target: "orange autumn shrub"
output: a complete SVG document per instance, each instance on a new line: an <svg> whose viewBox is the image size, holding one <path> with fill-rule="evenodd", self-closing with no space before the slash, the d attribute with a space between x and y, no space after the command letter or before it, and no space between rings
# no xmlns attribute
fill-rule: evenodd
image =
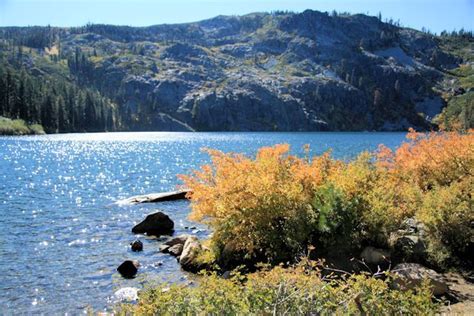
<svg viewBox="0 0 474 316"><path fill-rule="evenodd" d="M331 159L327 154L314 158L311 162L288 154L289 145L275 145L277 146L260 149L254 160L239 154L227 154L213 150L208 150L213 164L203 166L191 176L181 176L184 184L192 190L191 219L210 224L214 229L213 239L218 252L223 256L227 252L235 253L242 252L249 257L278 262L291 259L294 255L303 250L318 220L318 215L313 209L311 205L315 190L324 182L326 178L340 163Z"/></svg>
<svg viewBox="0 0 474 316"><path fill-rule="evenodd" d="M454 263L458 264L466 262L465 258L473 251L474 237L474 206L472 194L474 190L474 131L470 130L466 133L451 132L433 133L422 134L411 131L408 135L409 142L402 144L395 152L382 147L378 154L377 165L382 170L386 170L390 177L404 186L403 192L414 191L418 198L414 197L412 207L414 216L426 226L430 260L434 264L441 266Z"/></svg>
<svg viewBox="0 0 474 316"><path fill-rule="evenodd" d="M345 196L346 200L351 201L351 211L358 219L356 223L359 226L353 231L358 233L356 237L358 242L365 241L378 246L382 247L386 245L390 233L399 229L405 219L411 217L415 214L416 208L420 203L420 190L396 177L383 168L378 168L374 161L374 155L366 152L360 155L354 160L349 162L331 175L330 180L337 187L341 189Z"/></svg>
<svg viewBox="0 0 474 316"><path fill-rule="evenodd" d="M394 152L387 148L382 146L379 151L377 159L379 167L385 168L395 175L395 176L408 182L413 181L423 190L428 190L434 186L439 185L444 186L467 177L472 177L474 172L474 130L470 130L465 134L455 132L429 133L418 133L411 129L407 137L410 142L405 142Z"/></svg>
<svg viewBox="0 0 474 316"><path fill-rule="evenodd" d="M192 190L190 218L210 225L214 231L211 241L217 257L223 262L266 261L275 263L290 260L306 251L309 244L320 254L332 249L343 251L359 250L364 243L382 247L387 245L390 235L400 229L408 218L416 218L425 224L433 264L443 264L449 258L462 256L472 249L474 237L472 226L473 218L472 203L474 160L474 134L440 133L419 134L412 131L407 135L409 140L394 151L381 147L377 154L363 153L354 160L347 163L332 159L328 153L308 159L289 155L289 145L279 145L260 149L254 159L238 154L208 150L212 162L191 174L181 176L185 186Z"/></svg>

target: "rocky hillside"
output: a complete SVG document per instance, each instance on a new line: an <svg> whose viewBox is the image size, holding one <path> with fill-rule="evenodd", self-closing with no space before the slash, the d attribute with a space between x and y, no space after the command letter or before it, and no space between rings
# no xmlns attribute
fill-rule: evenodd
<svg viewBox="0 0 474 316"><path fill-rule="evenodd" d="M94 89L115 104L114 128L122 130L259 131L375 130L406 130L409 126L421 129L432 128L431 121L445 107L442 84L463 61L461 57L453 55L443 45L440 37L382 22L377 18L364 15L335 15L308 10L301 13L260 13L241 16L221 16L196 23L151 26L142 28L105 25L89 25L79 28L0 28L0 36L3 40L4 59L13 65L16 57L17 68L23 65L29 74L38 77L53 76L88 89Z"/></svg>

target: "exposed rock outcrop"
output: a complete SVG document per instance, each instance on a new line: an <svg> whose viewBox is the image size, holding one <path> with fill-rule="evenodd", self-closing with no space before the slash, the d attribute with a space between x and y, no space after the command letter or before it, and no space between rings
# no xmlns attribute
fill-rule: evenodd
<svg viewBox="0 0 474 316"><path fill-rule="evenodd" d="M365 15L331 15L317 11L307 10L300 13L267 14L263 13L240 16L222 16L199 22L174 25L158 25L141 28L125 28L118 26L89 26L86 33L58 32L64 56L73 55L78 47L83 51L97 51L100 57L87 59L87 71L81 69L80 78L86 84L92 86L117 103L122 126L133 130L264 131L368 130L399 130L410 126L419 129L430 127L429 120L440 111L443 104L433 86L448 75L446 71L461 61L445 52L437 37L411 29L398 27ZM31 69L40 67L33 63ZM421 100L437 100L426 103Z"/></svg>
<svg viewBox="0 0 474 316"><path fill-rule="evenodd" d="M441 307L440 313L443 314L445 313L451 315L474 315L474 283L469 282L464 279L461 275L457 273L450 272L443 275L447 283L449 288L448 297L450 298L451 304Z"/></svg>
<svg viewBox="0 0 474 316"><path fill-rule="evenodd" d="M425 279L428 280L433 294L438 296L444 294L448 292L448 286L445 280L442 275L433 270L427 268L419 264L413 263L402 263L394 267L393 271L395 275L395 278L392 284L393 287L399 289L412 289L418 286L420 286Z"/></svg>
<svg viewBox="0 0 474 316"><path fill-rule="evenodd" d="M192 236L190 235L184 234L170 239L165 242L159 247L161 252L165 253L169 253L170 252L170 248L175 247L173 246L184 246L185 243L188 238ZM174 251L177 251L175 250L180 248L176 247ZM181 247L181 251L182 251L182 247Z"/></svg>
<svg viewBox="0 0 474 316"><path fill-rule="evenodd" d="M179 262L182 268L187 271L196 272L203 268L202 264L198 261L198 257L203 249L201 243L197 237L191 236L186 241L183 247L182 253L179 258Z"/></svg>
<svg viewBox="0 0 474 316"><path fill-rule="evenodd" d="M173 256L178 257L181 255L183 250L184 246L183 244L177 244L172 246L166 251Z"/></svg>

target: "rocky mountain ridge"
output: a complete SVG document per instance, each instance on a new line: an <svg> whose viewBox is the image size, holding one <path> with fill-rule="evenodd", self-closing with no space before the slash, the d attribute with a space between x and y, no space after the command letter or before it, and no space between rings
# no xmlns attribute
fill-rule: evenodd
<svg viewBox="0 0 474 316"><path fill-rule="evenodd" d="M463 61L442 48L439 38L433 35L383 22L377 18L364 15L337 15L308 10L301 13L258 13L241 16L221 16L200 22L172 25L160 25L140 28L104 25L90 25L80 28L52 28L53 35L47 51L27 45L28 28L2 28L0 32L6 40L17 39L16 45L22 46L34 52L34 56L26 54L22 63L28 65L29 71L41 76L56 75L38 65L37 59L46 56L67 68L61 76L82 86L93 87L118 106L117 129L124 130L250 131L384 130L405 130L409 127L428 129L432 127L431 119L441 111L445 103L436 87L448 76L449 70L458 66Z"/></svg>

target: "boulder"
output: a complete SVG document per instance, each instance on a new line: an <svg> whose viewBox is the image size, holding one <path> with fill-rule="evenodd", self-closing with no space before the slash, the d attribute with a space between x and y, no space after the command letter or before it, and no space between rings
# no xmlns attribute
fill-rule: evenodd
<svg viewBox="0 0 474 316"><path fill-rule="evenodd" d="M182 252L179 258L179 261L183 270L195 272L199 271L201 268L201 264L197 260L199 254L202 250L202 246L197 237L192 236L188 238L184 244Z"/></svg>
<svg viewBox="0 0 474 316"><path fill-rule="evenodd" d="M445 294L448 290L448 286L443 276L439 274L435 271L427 268L419 264L415 263L404 263L396 265L393 270L395 277L392 283L392 287L396 289L408 290L420 286L425 279L429 280L430 286L433 294L437 296Z"/></svg>
<svg viewBox="0 0 474 316"><path fill-rule="evenodd" d="M222 278L227 280L228 278L229 280L232 276L232 275L230 271L225 271L221 276Z"/></svg>
<svg viewBox="0 0 474 316"><path fill-rule="evenodd" d="M184 246L185 241L191 236L189 235L184 234L170 239L165 242L161 245L159 246L160 252L165 253L169 253L171 248L174 246L179 245ZM173 250L176 251L177 247ZM180 251L182 251L182 246L181 249Z"/></svg>
<svg viewBox="0 0 474 316"><path fill-rule="evenodd" d="M159 251L163 253L168 253L168 251L171 246L163 244L159 246Z"/></svg>
<svg viewBox="0 0 474 316"><path fill-rule="evenodd" d="M173 231L174 226L174 222L165 214L161 212L157 212L149 215L140 223L133 227L132 232L138 234L142 234L153 235L157 236L171 234Z"/></svg>
<svg viewBox="0 0 474 316"><path fill-rule="evenodd" d="M180 256L183 250L183 244L177 244L172 246L166 251L170 254L176 257Z"/></svg>
<svg viewBox="0 0 474 316"><path fill-rule="evenodd" d="M125 278L133 278L136 274L138 270L139 264L139 262L138 261L126 260L117 268L117 271Z"/></svg>
<svg viewBox="0 0 474 316"><path fill-rule="evenodd" d="M192 235L189 235L183 234L168 240L167 241L163 243L163 245L172 246L179 244L184 245L186 241Z"/></svg>
<svg viewBox="0 0 474 316"><path fill-rule="evenodd" d="M369 246L364 248L360 256L363 260L365 263L370 264L378 265L390 262L390 254L388 251Z"/></svg>
<svg viewBox="0 0 474 316"><path fill-rule="evenodd" d="M426 245L424 240L420 236L412 235L407 235L403 236L400 236L395 239L393 245L393 251L394 255L402 261L419 262L423 262L426 255Z"/></svg>
<svg viewBox="0 0 474 316"><path fill-rule="evenodd" d="M423 224L412 218L409 218L404 223L403 228L391 234L389 241L393 256L395 260L405 262L412 262L421 263L425 262L426 256L425 228Z"/></svg>
<svg viewBox="0 0 474 316"><path fill-rule="evenodd" d="M131 246L131 250L135 252L138 252L143 250L143 243L139 240L138 239L134 241L130 244Z"/></svg>
<svg viewBox="0 0 474 316"><path fill-rule="evenodd" d="M131 287L126 287L118 290L114 293L114 298L116 302L136 302L138 299L138 295L139 289Z"/></svg>

